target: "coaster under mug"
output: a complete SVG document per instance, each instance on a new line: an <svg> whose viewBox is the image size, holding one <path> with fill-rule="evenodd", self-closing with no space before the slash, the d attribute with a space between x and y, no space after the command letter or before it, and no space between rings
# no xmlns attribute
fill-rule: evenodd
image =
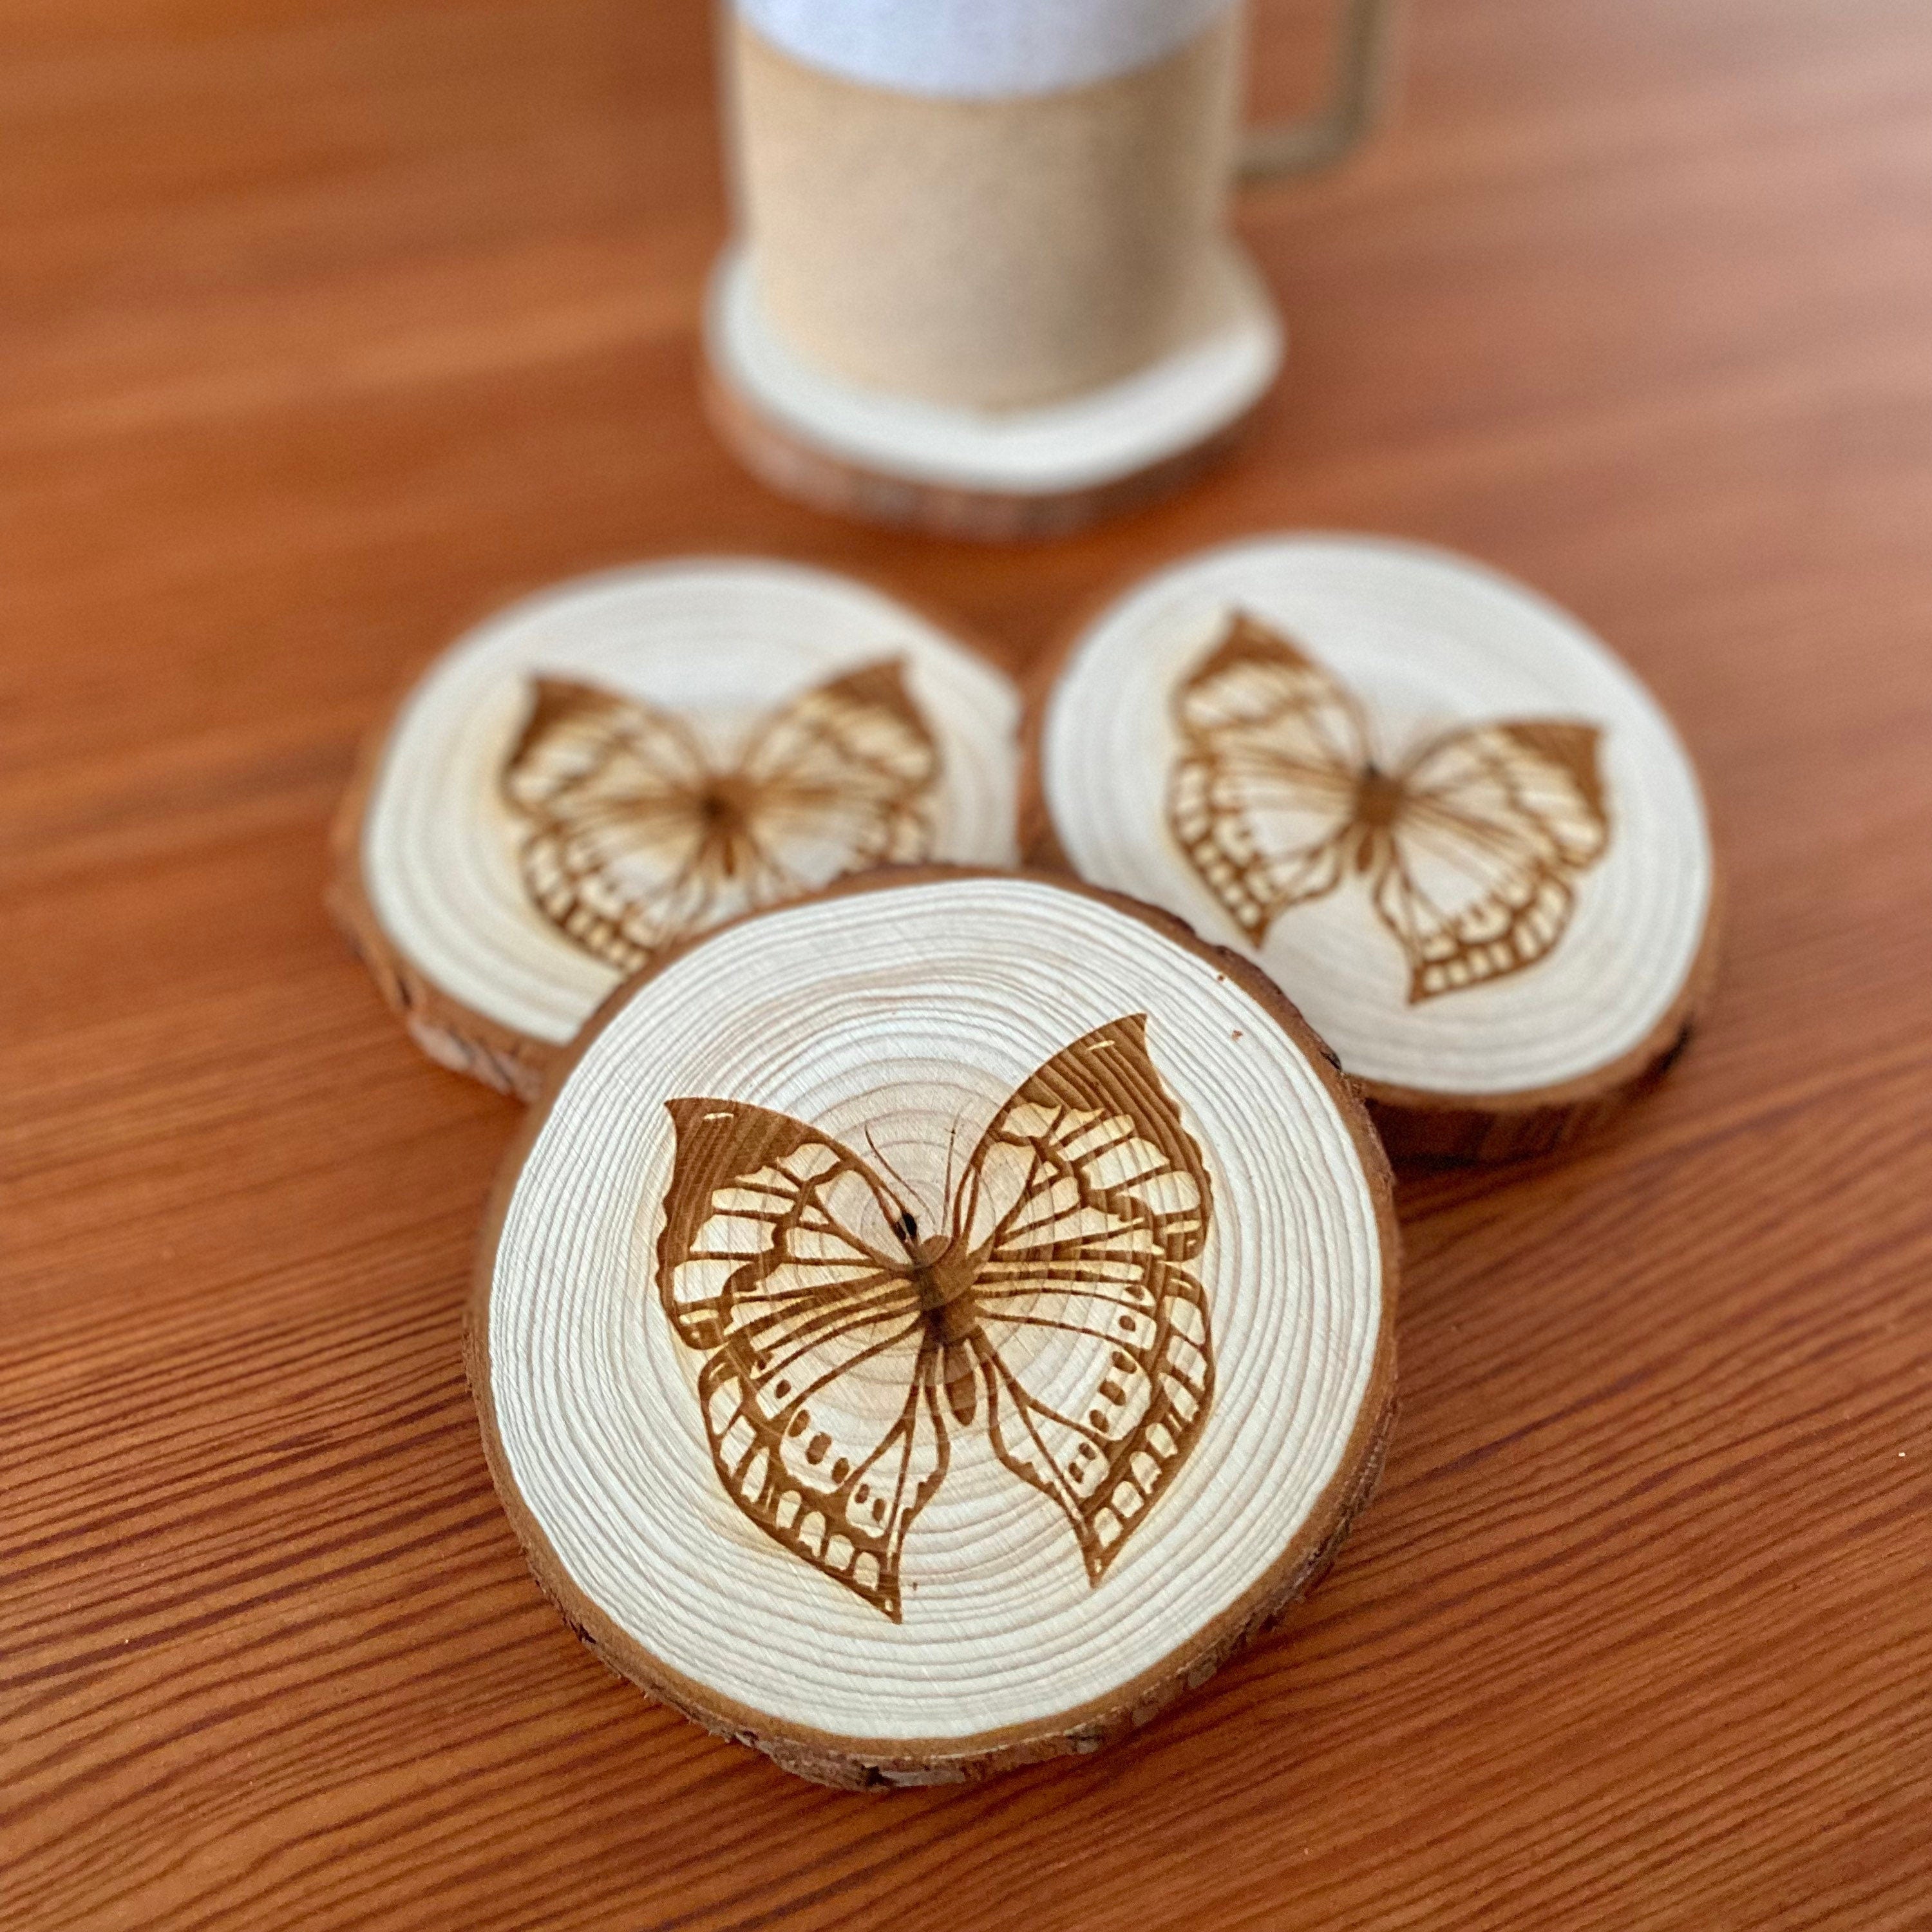
<svg viewBox="0 0 1932 1932"><path fill-rule="evenodd" d="M1295 173L1340 158L1367 131L1388 68L1392 0L1340 0L1328 101L1313 117L1241 134L1245 7L1233 0L736 0L722 12L736 236L715 272L704 328L710 412L725 441L770 484L826 508L947 534L995 539L1052 535L1178 486L1230 445L1274 378L1286 340L1272 298L1227 225L1233 182Z"/></svg>

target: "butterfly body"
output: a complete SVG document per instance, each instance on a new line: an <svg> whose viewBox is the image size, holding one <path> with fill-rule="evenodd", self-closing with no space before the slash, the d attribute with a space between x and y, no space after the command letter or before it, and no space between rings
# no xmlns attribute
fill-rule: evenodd
<svg viewBox="0 0 1932 1932"><path fill-rule="evenodd" d="M1350 878L1364 881L1374 916L1403 950L1411 1004L1520 972L1544 959L1558 942L1574 909L1575 881L1606 849L1610 834L1594 727L1568 720L1510 720L1450 728L1425 740L1392 764L1374 754L1367 716L1354 694L1292 642L1246 614L1235 616L1225 636L1175 691L1173 712L1180 744L1168 788L1168 824L1185 858L1255 946L1283 913L1334 894Z"/></svg>
<svg viewBox="0 0 1932 1932"><path fill-rule="evenodd" d="M1358 833L1357 870L1367 871L1369 856L1385 842L1385 836L1399 820L1405 802L1401 778L1385 773L1372 761L1364 766L1357 787L1352 810L1352 823Z"/></svg>
<svg viewBox="0 0 1932 1932"><path fill-rule="evenodd" d="M908 1212L901 1220L910 1263L910 1278L926 1327L929 1348L938 1355L939 1378L953 1418L964 1426L975 1420L981 1364L974 1346L980 1335L980 1311L972 1291L987 1251L969 1250L958 1232L920 1238L916 1218Z"/></svg>
<svg viewBox="0 0 1932 1932"><path fill-rule="evenodd" d="M1076 1534L1090 1584L1097 1582L1192 1447L1213 1390L1213 1360L1206 1295L1186 1265L1205 1241L1212 1190L1201 1154L1146 1054L1142 1016L1100 1028L1048 1060L1000 1108L968 1161L942 1227L931 1234L880 1171L840 1142L788 1116L727 1100L670 1101L678 1148L658 1245L659 1298L682 1340L701 1356L698 1393L716 1471L734 1504L766 1535L897 1621L902 1614L901 1560L907 1531L948 1475L955 1430L983 1428L998 1464L1059 1507Z"/></svg>
<svg viewBox="0 0 1932 1932"><path fill-rule="evenodd" d="M700 848L698 862L726 879L737 879L749 874L758 842L754 800L751 788L738 772L707 771L688 798L681 801L698 821Z"/></svg>
<svg viewBox="0 0 1932 1932"><path fill-rule="evenodd" d="M1371 762L1364 765L1356 788L1349 830L1354 848L1346 862L1347 868L1360 878L1376 874L1389 864L1393 848L1392 834L1400 820L1404 806L1402 782Z"/></svg>

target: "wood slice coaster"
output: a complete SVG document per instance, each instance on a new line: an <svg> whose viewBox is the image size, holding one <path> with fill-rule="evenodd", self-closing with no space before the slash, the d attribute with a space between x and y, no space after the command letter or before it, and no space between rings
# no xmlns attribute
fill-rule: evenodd
<svg viewBox="0 0 1932 1932"><path fill-rule="evenodd" d="M872 588L830 574L772 561L673 560L580 579L523 601L471 631L430 667L372 749L338 820L333 909L418 1042L436 1060L528 1099L547 1064L620 981L693 933L871 866L934 860L1002 866L1014 860L1019 697L1008 680L952 634Z"/></svg>
<svg viewBox="0 0 1932 1932"><path fill-rule="evenodd" d="M575 1044L506 1162L482 1243L469 1334L470 1372L494 1478L542 1586L606 1663L691 1716L814 1780L848 1786L949 1782L1111 1740L1207 1675L1320 1574L1375 1480L1391 1412L1397 1241L1387 1167L1365 1114L1314 1036L1266 978L1147 907L1041 876L923 868L852 880L698 940L615 997Z"/></svg>
<svg viewBox="0 0 1932 1932"><path fill-rule="evenodd" d="M1311 536L1258 538L1193 556L1145 580L1072 639L1034 719L1027 812L1035 857L1163 906L1261 964L1336 1049L1396 1154L1488 1160L1549 1150L1599 1120L1665 1068L1685 1041L1714 968L1714 865L1696 776L1668 720L1628 669L1577 621L1523 586L1468 560L1418 546L1362 537Z"/></svg>
<svg viewBox="0 0 1932 1932"><path fill-rule="evenodd" d="M715 274L705 322L710 410L720 434L751 470L771 488L827 511L949 536L1002 541L1055 536L1179 487L1229 448L1280 370L1286 337L1270 298L1252 266L1232 246L1216 266L1220 285L1204 302L1220 321L1198 341L1129 378L1060 404L996 410L940 405L862 388L807 362L762 319L748 260L741 250L727 251Z"/></svg>

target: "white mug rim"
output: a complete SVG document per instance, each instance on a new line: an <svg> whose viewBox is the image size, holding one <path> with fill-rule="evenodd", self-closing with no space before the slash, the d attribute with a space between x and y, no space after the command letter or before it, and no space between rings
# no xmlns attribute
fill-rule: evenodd
<svg viewBox="0 0 1932 1932"><path fill-rule="evenodd" d="M1239 0L733 0L740 18L778 49L805 64L862 85L943 99L1000 99L1051 93L1099 83L1152 64L1177 50L1204 30Z"/></svg>

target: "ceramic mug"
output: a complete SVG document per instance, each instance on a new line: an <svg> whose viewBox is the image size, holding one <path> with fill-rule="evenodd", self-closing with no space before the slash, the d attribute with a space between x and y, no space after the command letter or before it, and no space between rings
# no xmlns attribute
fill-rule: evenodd
<svg viewBox="0 0 1932 1932"><path fill-rule="evenodd" d="M804 363L862 390L971 410L1026 410L1103 388L1176 354L1216 327L1228 188L1238 176L1293 172L1338 159L1368 128L1386 68L1390 0L1342 0L1336 76L1328 108L1311 120L1242 133L1239 120L1246 20L1240 0L728 0L724 44L737 216L764 322Z"/></svg>

